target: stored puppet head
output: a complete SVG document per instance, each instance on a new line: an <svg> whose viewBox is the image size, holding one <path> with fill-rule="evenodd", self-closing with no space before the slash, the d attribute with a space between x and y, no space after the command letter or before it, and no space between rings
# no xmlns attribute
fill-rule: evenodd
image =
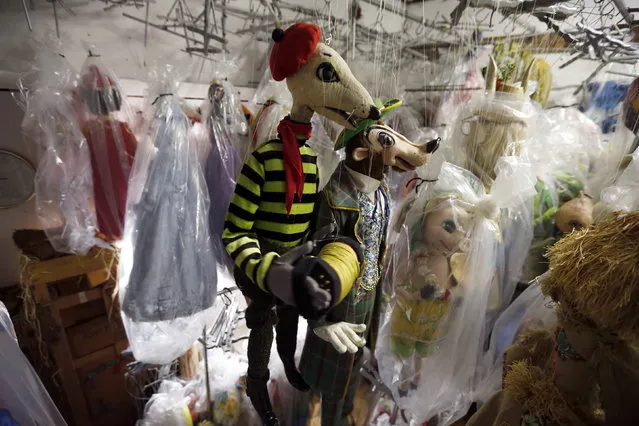
<svg viewBox="0 0 639 426"><path fill-rule="evenodd" d="M467 235L471 217L469 204L462 201L460 197L455 194L441 194L430 200L425 207L425 212L421 226L420 232L421 239L429 252L433 254L438 253L449 256L456 252L463 250L465 240Z"/></svg>
<svg viewBox="0 0 639 426"><path fill-rule="evenodd" d="M112 79L105 71L101 70L97 64L87 59L88 66L83 70L80 85L80 92L90 112L95 115L105 115L120 110L122 101L119 89Z"/></svg>
<svg viewBox="0 0 639 426"><path fill-rule="evenodd" d="M345 130L338 138L335 149L346 148L346 164L352 169L377 179L382 179L385 169L390 167L397 171L402 172L412 171L428 162L430 155L438 149L440 138L436 137L427 141L413 142L380 121L368 120L361 120L353 130ZM401 105L401 101L395 99L383 104L377 101L381 114L385 116Z"/></svg>
<svg viewBox="0 0 639 426"><path fill-rule="evenodd" d="M482 179L485 184L490 184L495 178L495 167L498 159L505 155L519 155L520 145L526 138L527 125L525 115L518 109L522 103L528 101L527 94L530 73L535 61L533 60L525 72L521 84L506 84L498 81L498 70L495 60L491 56L486 77L486 91L490 94L497 92L504 93L498 98L486 100L486 104L473 111L471 116L463 119L461 131L467 141L463 145L468 160L466 166L471 171Z"/></svg>
<svg viewBox="0 0 639 426"><path fill-rule="evenodd" d="M593 223L594 200L583 192L583 183L572 174L559 172L554 172L552 176L553 185L556 189L557 201L553 201L550 188L543 181L538 180L536 187L537 193L535 200L535 213L534 226L544 229L543 239L555 231L551 228L553 223L559 232L565 234L589 226Z"/></svg>
<svg viewBox="0 0 639 426"><path fill-rule="evenodd" d="M280 81L285 79L293 98L293 105L290 118L295 121L309 122L314 112L324 116L348 129L354 129L358 120L370 118L376 120L381 117L381 113L364 87L356 80L346 62L335 50L320 42L321 30L316 25L297 23L285 30L275 29L272 36L275 43L270 56L270 68L274 79Z"/></svg>

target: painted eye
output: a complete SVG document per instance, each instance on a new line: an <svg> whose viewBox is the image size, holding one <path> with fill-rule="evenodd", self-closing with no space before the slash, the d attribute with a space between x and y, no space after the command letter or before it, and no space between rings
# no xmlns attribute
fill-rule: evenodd
<svg viewBox="0 0 639 426"><path fill-rule="evenodd" d="M446 221L442 222L442 226L445 231L451 234L457 231L457 228L455 223L451 220L444 220Z"/></svg>
<svg viewBox="0 0 639 426"><path fill-rule="evenodd" d="M318 66L316 74L319 79L324 82L339 82L340 80L338 75L333 66L329 63L324 62L326 63L322 63Z"/></svg>
<svg viewBox="0 0 639 426"><path fill-rule="evenodd" d="M380 132L377 137L378 142L384 147L389 147L393 146L395 142L393 137L387 133L383 132Z"/></svg>

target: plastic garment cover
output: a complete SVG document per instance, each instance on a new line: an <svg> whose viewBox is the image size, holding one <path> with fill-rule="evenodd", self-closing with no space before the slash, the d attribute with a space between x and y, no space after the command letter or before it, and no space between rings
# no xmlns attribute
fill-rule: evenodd
<svg viewBox="0 0 639 426"><path fill-rule="evenodd" d="M133 116L114 75L95 56L88 56L82 68L79 83L79 92L84 104L84 116L82 122L82 130L88 143L93 173L94 199L99 231L108 241L115 241L121 238L124 228L124 219L126 208L127 188L137 144L137 140L129 126Z"/></svg>
<svg viewBox="0 0 639 426"><path fill-rule="evenodd" d="M476 401L484 402L494 394L502 386L504 354L507 348L518 342L526 332L539 328L554 329L557 323L557 319L554 309L554 303L550 298L543 295L537 279L499 316L493 328L489 349L484 359L486 371L483 375L484 380L478 387L476 394ZM543 279L543 276L538 278Z"/></svg>
<svg viewBox="0 0 639 426"><path fill-rule="evenodd" d="M209 89L209 101L204 110L204 117L205 127L210 145L205 167L205 175L210 199L215 201L214 207L209 209L209 220L212 240L218 259L227 259L227 264L231 265L231 260L224 249L221 238L224 227L225 216L233 195L237 179L246 158L248 146L245 136L249 130L245 118L241 111L235 88L228 81L214 80Z"/></svg>
<svg viewBox="0 0 639 426"><path fill-rule="evenodd" d="M537 126L537 120L539 108L531 102L529 98L501 92L488 95L480 92L474 96L470 103L462 108L454 125L450 137L443 146L445 152L446 160L465 168L469 170L479 177L485 185L489 186L496 175L495 165L501 156L519 155L522 147L528 139L534 139Z"/></svg>
<svg viewBox="0 0 639 426"><path fill-rule="evenodd" d="M290 111L292 104L292 97L287 87L285 82L278 82L273 79L268 66L252 99L251 103L256 112L254 118L250 124L251 152L265 142L269 141L277 136L277 127L279 123Z"/></svg>
<svg viewBox="0 0 639 426"><path fill-rule="evenodd" d="M421 188L416 196L405 201L394 228L399 231L389 250L390 263L385 282L385 290L391 298L384 312L376 350L381 378L391 390L399 406L412 416L414 422L435 421L441 425L447 425L464 415L470 406L483 353L483 342L488 332L486 326L487 316L502 305L500 277L496 267L501 249L501 233L496 219L500 211L517 205L534 191L534 175L530 166L505 157L501 161L500 174L493 186L494 194L486 195L482 184L469 172L448 163L443 164L437 181Z"/></svg>
<svg viewBox="0 0 639 426"><path fill-rule="evenodd" d="M209 198L196 147L191 144L188 134L190 124L175 96L170 73L166 71L160 78L158 87L151 91L148 104L149 128L139 147L132 175L127 210L127 224L120 257L119 272L120 298L124 324L136 360L154 364L166 364L185 352L200 335L203 327L211 321L217 281L217 260L212 248L208 220Z"/></svg>
<svg viewBox="0 0 639 426"><path fill-rule="evenodd" d="M317 153L317 163L319 171L319 185L318 190L321 190L326 184L344 156L343 150L335 151L334 146L335 144L333 139L329 137L327 130L324 127L324 123L316 113L311 120L312 130L311 138L306 143Z"/></svg>
<svg viewBox="0 0 639 426"><path fill-rule="evenodd" d="M79 124L83 107L76 88L78 76L66 59L53 51L42 49L36 52L36 65L32 73L23 76L20 81L22 102L25 112L22 128L25 139L34 149L37 159L37 167L35 179L36 212L49 240L56 251L79 254L85 254L95 245L108 246L96 237L97 223L93 200L93 179L89 147Z"/></svg>
<svg viewBox="0 0 639 426"><path fill-rule="evenodd" d="M609 209L617 211L619 210L628 212L639 209L639 151L635 151L633 155L630 163L622 173L613 186L604 189L601 193L601 201L608 206Z"/></svg>
<svg viewBox="0 0 639 426"><path fill-rule="evenodd" d="M592 223L592 208L594 204L586 194L591 165L591 157L598 158L603 152L598 127L575 108L561 109L546 110L540 117L541 128L538 137L528 141L522 149L521 155L533 164L538 179L536 187L537 192L533 205L533 220L534 238L524 267L523 280L529 281L547 271L548 263L544 256L546 250L567 232L571 232L573 228L587 226Z"/></svg>
<svg viewBox="0 0 639 426"><path fill-rule="evenodd" d="M10 426L35 426L39 425L62 426L67 425L48 394L38 376L20 349L10 316L4 304L0 301L0 364L3 368L0 368L0 424Z"/></svg>

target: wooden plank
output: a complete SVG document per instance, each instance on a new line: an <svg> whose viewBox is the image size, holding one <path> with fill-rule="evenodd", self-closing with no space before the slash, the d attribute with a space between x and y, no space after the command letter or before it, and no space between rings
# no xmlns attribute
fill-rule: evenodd
<svg viewBox="0 0 639 426"><path fill-rule="evenodd" d="M66 309L73 306L90 301L102 298L102 288L97 288L89 290L62 297L53 302L53 305L58 309Z"/></svg>
<svg viewBox="0 0 639 426"><path fill-rule="evenodd" d="M42 262L34 262L30 267L31 283L37 286L92 272L101 270L112 264L114 256L114 252L107 250L94 248L85 256L76 255L66 256Z"/></svg>
<svg viewBox="0 0 639 426"><path fill-rule="evenodd" d="M56 364L59 369L64 391L73 416L73 423L79 426L91 426L92 424L81 384L77 374L68 343L65 332L63 330L59 335L57 341L51 345L53 356ZM51 311L53 320L61 327L62 322L58 311L54 307Z"/></svg>
<svg viewBox="0 0 639 426"><path fill-rule="evenodd" d="M86 274L87 278L89 282L89 286L92 288L102 284L106 282L111 276L110 272L108 268L104 268L99 270L90 272Z"/></svg>
<svg viewBox="0 0 639 426"><path fill-rule="evenodd" d="M76 369L82 369L89 365L107 357L116 356L117 354L116 349L114 345L111 345L104 348L74 360L73 363Z"/></svg>

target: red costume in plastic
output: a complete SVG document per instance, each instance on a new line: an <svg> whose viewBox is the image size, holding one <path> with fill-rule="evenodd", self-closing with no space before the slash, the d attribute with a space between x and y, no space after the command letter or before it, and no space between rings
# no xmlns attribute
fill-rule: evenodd
<svg viewBox="0 0 639 426"><path fill-rule="evenodd" d="M97 65L89 65L82 77L82 82L80 90L91 116L84 124L83 131L90 149L94 191L95 206L99 231L109 241L120 239L124 228L124 219L126 210L127 190L129 177L133 163L137 141L127 123L118 120L108 114L120 110L121 100L119 90L110 78L100 71Z"/></svg>

